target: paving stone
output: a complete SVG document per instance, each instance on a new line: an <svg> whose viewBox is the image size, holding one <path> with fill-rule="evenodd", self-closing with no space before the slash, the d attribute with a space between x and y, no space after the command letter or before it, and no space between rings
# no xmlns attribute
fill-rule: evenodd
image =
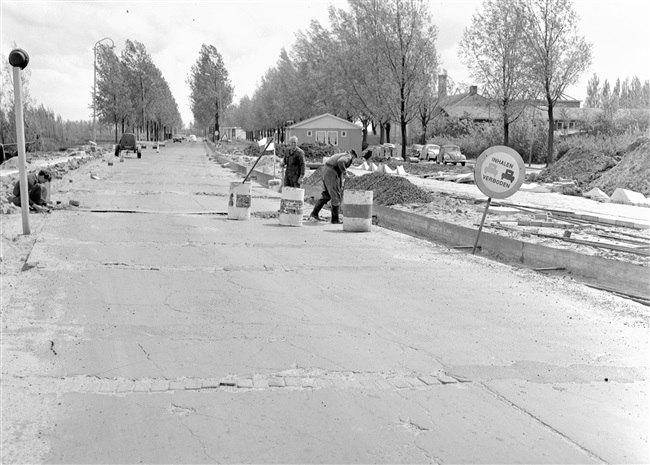
<svg viewBox="0 0 650 465"><path fill-rule="evenodd" d="M285 382L284 378L281 378L273 377L268 380L269 387L285 387Z"/></svg>
<svg viewBox="0 0 650 465"><path fill-rule="evenodd" d="M133 392L149 392L150 388L150 382L148 381L144 381L140 380L135 382L135 385L133 389Z"/></svg>
<svg viewBox="0 0 650 465"><path fill-rule="evenodd" d="M153 381L151 385L150 392L166 392L169 388L169 381L165 379L161 379L163 380L157 380Z"/></svg>
<svg viewBox="0 0 650 465"><path fill-rule="evenodd" d="M426 387L426 384L417 378L415 377L409 377L404 379L413 387L417 388Z"/></svg>
<svg viewBox="0 0 650 465"><path fill-rule="evenodd" d="M181 380L175 380L170 382L169 389L174 391L179 390L184 390L185 388L185 381Z"/></svg>
<svg viewBox="0 0 650 465"><path fill-rule="evenodd" d="M442 375L438 375L437 377L442 384L450 384L459 383L457 382L459 381L452 377L447 375L441 374Z"/></svg>
<svg viewBox="0 0 650 465"><path fill-rule="evenodd" d="M185 389L188 390L195 390L200 389L202 385L202 381L199 379L190 379L185 381Z"/></svg>
<svg viewBox="0 0 650 465"><path fill-rule="evenodd" d="M100 386L98 392L105 393L115 393L117 390L118 382L119 384L118 380L106 379L105 379L100 382Z"/></svg>
<svg viewBox="0 0 650 465"><path fill-rule="evenodd" d="M426 384L430 386L436 385L440 385L442 383L438 380L439 379L433 376L423 375L418 377L420 378L419 379Z"/></svg>
<svg viewBox="0 0 650 465"><path fill-rule="evenodd" d="M116 393L124 393L133 391L134 388L136 383L134 381L130 380L123 380L118 383L117 389Z"/></svg>
<svg viewBox="0 0 650 465"><path fill-rule="evenodd" d="M405 379L398 377L394 378L390 378L389 381L392 384L396 387L402 389L406 388L410 388L411 386Z"/></svg>
<svg viewBox="0 0 650 465"><path fill-rule="evenodd" d="M362 387L368 389L377 389L377 385L374 380L371 376L360 376L362 377L357 377L358 382L361 383Z"/></svg>
<svg viewBox="0 0 650 465"><path fill-rule="evenodd" d="M269 382L268 378L264 377L265 378L254 378L253 381L253 386L256 388L268 388L269 386Z"/></svg>
<svg viewBox="0 0 650 465"><path fill-rule="evenodd" d="M314 379L312 378L302 378L301 381L302 387L309 388L314 388L316 387L316 383Z"/></svg>
<svg viewBox="0 0 650 465"><path fill-rule="evenodd" d="M289 387L300 387L302 386L300 378L288 376L284 378L286 386Z"/></svg>
<svg viewBox="0 0 650 465"><path fill-rule="evenodd" d="M330 380L326 378L317 378L316 380L316 384L318 388L330 388L334 387L334 385L331 380Z"/></svg>
<svg viewBox="0 0 650 465"><path fill-rule="evenodd" d="M380 390L390 390L394 389L394 385L389 382L388 380L381 378L374 380L375 384L379 387Z"/></svg>
<svg viewBox="0 0 650 465"><path fill-rule="evenodd" d="M248 378L243 378L245 379L238 379L237 382L237 387L240 388L253 388L253 380Z"/></svg>

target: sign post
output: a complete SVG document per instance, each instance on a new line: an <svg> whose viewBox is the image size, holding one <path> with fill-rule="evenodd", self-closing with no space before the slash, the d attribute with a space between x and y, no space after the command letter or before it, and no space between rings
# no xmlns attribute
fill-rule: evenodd
<svg viewBox="0 0 650 465"><path fill-rule="evenodd" d="M29 56L23 49L14 49L9 55L9 62L13 69L14 99L15 116L19 172L19 180L23 230L23 234L30 235L29 218L29 192L27 183L26 162L23 107L21 71L26 67L29 62Z"/></svg>
<svg viewBox="0 0 650 465"><path fill-rule="evenodd" d="M506 198L514 194L521 186L525 178L525 165L521 156L514 150L506 146L494 146L485 150L478 158L475 165L474 174L475 183L481 192L488 196L488 200L486 206L479 228L477 236L472 252L474 254L478 245L479 239L489 207L493 198L501 199Z"/></svg>

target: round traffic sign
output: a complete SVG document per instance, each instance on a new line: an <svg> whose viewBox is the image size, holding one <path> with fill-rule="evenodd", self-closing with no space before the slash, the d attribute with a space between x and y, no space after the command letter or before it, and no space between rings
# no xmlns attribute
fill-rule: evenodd
<svg viewBox="0 0 650 465"><path fill-rule="evenodd" d="M489 197L501 199L506 198L514 194L521 186L525 178L525 165L521 156L512 148L505 146L494 146L485 150L478 158L475 165L474 174L475 183L482 193Z"/></svg>

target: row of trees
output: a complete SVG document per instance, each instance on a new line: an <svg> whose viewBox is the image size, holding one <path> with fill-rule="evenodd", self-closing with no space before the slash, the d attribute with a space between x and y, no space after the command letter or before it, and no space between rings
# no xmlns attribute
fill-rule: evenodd
<svg viewBox="0 0 650 465"><path fill-rule="evenodd" d="M619 77L612 87L607 79L600 85L600 78L594 73L587 86L587 95L585 103L585 107L590 108L598 108L606 110L615 111L619 109L645 109L650 108L650 81L646 81L642 84L639 78L636 76L630 80L627 76L622 82Z"/></svg>
<svg viewBox="0 0 650 465"><path fill-rule="evenodd" d="M365 129L370 122L379 124L381 141L389 134L391 122L399 124L402 136L402 157L406 156L407 125L414 120L421 122L423 138L440 109L437 90L438 58L436 49L437 27L433 24L427 0L349 0L347 10L330 7L329 28L313 20L307 31L299 33L292 50L282 50L277 65L266 72L252 98L245 97L228 112L231 124L247 129L280 128L290 121L299 121L324 112L328 112L347 119L361 121ZM548 138L547 163L553 162L553 109L568 87L576 82L591 64L591 47L578 32L578 18L569 0L485 0L480 11L473 16L471 26L465 30L460 49L460 56L476 83L500 106L503 124L503 144L508 144L510 124L519 118L527 105L543 100L548 114Z"/></svg>
<svg viewBox="0 0 650 465"><path fill-rule="evenodd" d="M252 98L245 97L228 113L231 124L248 129L280 129L290 121L298 121L326 112L351 120L361 120L365 129L371 121L377 123L383 138L391 123L398 123L406 135L406 125L424 112L432 111L438 63L436 47L437 28L433 25L427 0L349 0L347 10L330 7L328 28L313 20L308 29L299 33L291 50L282 50L277 64L266 72ZM405 146L401 155L406 157Z"/></svg>
<svg viewBox="0 0 650 465"><path fill-rule="evenodd" d="M182 127L182 121L178 107L167 82L142 43L126 39L125 46L119 57L112 47L100 45L96 49L97 55L96 111L99 123L114 127L116 141L119 132L138 132L143 140L161 140L171 133L173 127Z"/></svg>

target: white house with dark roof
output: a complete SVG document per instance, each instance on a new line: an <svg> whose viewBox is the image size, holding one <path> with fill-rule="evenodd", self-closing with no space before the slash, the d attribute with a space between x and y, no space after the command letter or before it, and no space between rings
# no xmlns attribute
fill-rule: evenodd
<svg viewBox="0 0 650 465"><path fill-rule="evenodd" d="M330 114L326 113L299 122L286 127L286 142L292 136L298 137L298 144L307 143L321 143L331 145L343 152L353 149L360 155L362 150L362 130L361 126L350 122Z"/></svg>

